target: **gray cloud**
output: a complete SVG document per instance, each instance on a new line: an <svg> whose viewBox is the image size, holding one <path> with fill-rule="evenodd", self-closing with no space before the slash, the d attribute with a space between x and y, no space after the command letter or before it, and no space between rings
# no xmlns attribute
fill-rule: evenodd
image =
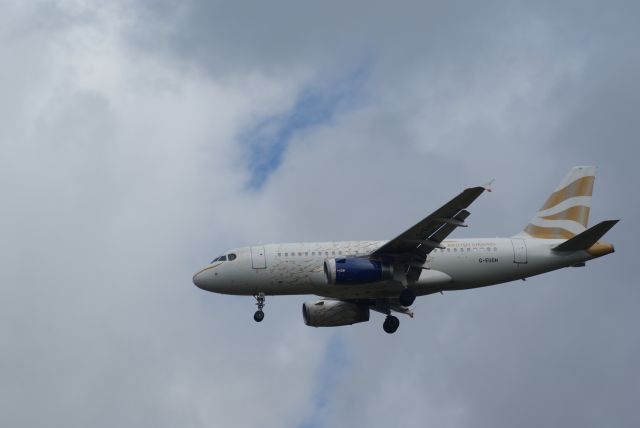
<svg viewBox="0 0 640 428"><path fill-rule="evenodd" d="M637 332L639 295L632 270L638 206L634 196L638 101L637 6L630 2L536 3L341 3L215 4L191 1L178 6L159 2L117 3L107 7L71 2L7 6L1 21L2 79L0 167L3 202L0 313L0 422L6 426L85 425L230 426L438 425L442 426L639 425L635 402L640 386L636 364L640 351ZM624 217L610 235L618 252L581 269L564 270L519 283L420 299L415 320L404 320L397 335L385 336L375 315L371 323L331 331L304 327L298 310L303 297L269 298L265 323L253 324L251 299L206 294L189 283L194 269L226 249L259 241L390 238L467 186L496 177L495 190L474 204L468 235L479 236L510 235L523 226L569 166L582 163L600 166L591 220ZM251 143L241 137L267 119L304 113L295 102L307 91L338 81L365 64L367 69L358 85L358 101L336 110L331 120L293 129L278 166L258 190L245 188L252 173L245 158Z"/></svg>

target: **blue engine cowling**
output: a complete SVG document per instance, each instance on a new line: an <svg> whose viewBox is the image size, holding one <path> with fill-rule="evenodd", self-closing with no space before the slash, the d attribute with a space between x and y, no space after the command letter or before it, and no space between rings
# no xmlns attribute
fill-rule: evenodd
<svg viewBox="0 0 640 428"><path fill-rule="evenodd" d="M364 258L331 258L324 261L324 272L328 283L334 285L349 285L369 283L392 279L393 277L393 271L392 266L377 261Z"/></svg>

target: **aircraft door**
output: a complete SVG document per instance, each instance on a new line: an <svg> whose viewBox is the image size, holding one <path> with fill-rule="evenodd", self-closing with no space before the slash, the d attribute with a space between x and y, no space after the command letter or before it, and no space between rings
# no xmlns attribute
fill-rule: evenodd
<svg viewBox="0 0 640 428"><path fill-rule="evenodd" d="M514 252L514 263L519 263L523 264L527 263L527 251L526 244L524 239L511 239L512 244Z"/></svg>
<svg viewBox="0 0 640 428"><path fill-rule="evenodd" d="M255 246L251 248L252 267L255 269L262 269L266 268L266 260L264 246Z"/></svg>

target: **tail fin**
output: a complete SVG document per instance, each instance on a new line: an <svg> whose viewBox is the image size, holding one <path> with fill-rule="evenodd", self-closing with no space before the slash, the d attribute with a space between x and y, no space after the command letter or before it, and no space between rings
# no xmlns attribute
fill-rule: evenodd
<svg viewBox="0 0 640 428"><path fill-rule="evenodd" d="M592 193L596 171L596 166L577 166L572 168L561 183L545 202L536 215L519 235L529 237L547 239L569 239L585 231L587 227Z"/></svg>

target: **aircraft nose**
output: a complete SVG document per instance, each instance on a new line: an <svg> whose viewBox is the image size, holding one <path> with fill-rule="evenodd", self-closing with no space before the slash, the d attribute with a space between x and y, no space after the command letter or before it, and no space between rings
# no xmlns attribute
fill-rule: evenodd
<svg viewBox="0 0 640 428"><path fill-rule="evenodd" d="M207 276L205 272L205 270L201 270L194 274L193 278L193 282L198 288L205 289L206 291Z"/></svg>

